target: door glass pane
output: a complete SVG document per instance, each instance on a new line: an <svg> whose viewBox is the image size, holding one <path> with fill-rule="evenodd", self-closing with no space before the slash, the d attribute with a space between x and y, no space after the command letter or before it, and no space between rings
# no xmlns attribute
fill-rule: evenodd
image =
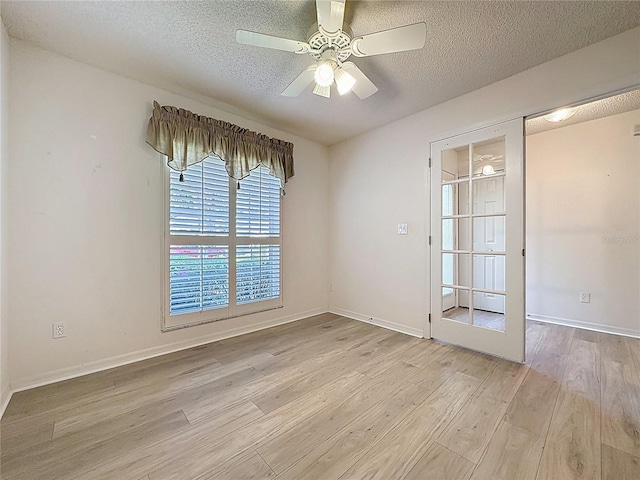
<svg viewBox="0 0 640 480"><path fill-rule="evenodd" d="M499 291L505 291L506 280L505 271L505 265L506 259L505 255L482 255L474 254L474 263L473 274L474 278L473 287L475 288Z"/></svg>
<svg viewBox="0 0 640 480"><path fill-rule="evenodd" d="M469 191L470 187L470 182L466 181L458 184L457 187L457 214L462 215L469 215L470 211L469 205L470 203Z"/></svg>
<svg viewBox="0 0 640 480"><path fill-rule="evenodd" d="M442 151L441 156L442 173L441 178L443 183L452 181L461 178L469 177L469 146L466 145L461 147Z"/></svg>
<svg viewBox="0 0 640 480"><path fill-rule="evenodd" d="M442 222L442 250L455 250L456 223L456 219L443 219Z"/></svg>
<svg viewBox="0 0 640 480"><path fill-rule="evenodd" d="M456 172L457 178L469 178L470 174L470 170L469 153L471 145L465 145L455 149L456 159L455 157L456 165Z"/></svg>
<svg viewBox="0 0 640 480"><path fill-rule="evenodd" d="M455 285L456 260L456 254L444 253L442 255L442 284L447 285Z"/></svg>
<svg viewBox="0 0 640 480"><path fill-rule="evenodd" d="M473 317L473 325L503 332L505 331L505 304L506 299L505 295L481 292L474 292L473 297L474 302Z"/></svg>
<svg viewBox="0 0 640 480"><path fill-rule="evenodd" d="M469 230L469 218L460 218L456 219L442 219L442 250L459 250L470 251L471 242L471 238Z"/></svg>
<svg viewBox="0 0 640 480"><path fill-rule="evenodd" d="M473 144L473 156L472 168L474 177L487 176L505 172L505 141L504 137L499 137L482 142Z"/></svg>
<svg viewBox="0 0 640 480"><path fill-rule="evenodd" d="M442 185L442 216L465 215L469 215L469 182L463 181L462 183L448 184Z"/></svg>
<svg viewBox="0 0 640 480"><path fill-rule="evenodd" d="M504 176L496 176L488 178L479 178L474 180L472 188L473 192L473 214L493 214L505 212L505 203Z"/></svg>
<svg viewBox="0 0 640 480"><path fill-rule="evenodd" d="M506 247L505 216L489 216L487 217L477 217L473 219L473 250L481 252L504 252Z"/></svg>
<svg viewBox="0 0 640 480"><path fill-rule="evenodd" d="M468 291L464 291L460 289L442 288L443 296L442 303L443 311L442 318L445 319L468 324L471 324L469 310L468 306L460 306L460 298L465 294L468 299Z"/></svg>
<svg viewBox="0 0 640 480"><path fill-rule="evenodd" d="M456 220L456 224L453 226L457 227L456 234L457 246L456 250L471 251L472 241L471 233L470 228L470 218L461 218Z"/></svg>
<svg viewBox="0 0 640 480"><path fill-rule="evenodd" d="M471 287L471 280L470 276L471 270L471 254L456 254L456 265L457 269L456 274L456 284L462 286L467 287Z"/></svg>
<svg viewBox="0 0 640 480"><path fill-rule="evenodd" d="M471 286L470 277L470 254L446 253L442 253L442 282L443 286L455 285L469 287Z"/></svg>
<svg viewBox="0 0 640 480"><path fill-rule="evenodd" d="M457 214L456 201L458 186L457 184L446 184L442 186L442 216L451 216Z"/></svg>

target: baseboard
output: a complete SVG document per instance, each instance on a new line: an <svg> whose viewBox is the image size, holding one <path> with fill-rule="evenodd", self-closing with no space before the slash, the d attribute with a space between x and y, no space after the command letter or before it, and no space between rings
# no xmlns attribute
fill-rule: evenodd
<svg viewBox="0 0 640 480"><path fill-rule="evenodd" d="M112 357L76 366L70 367L23 379L9 385L13 393L78 377L89 374L94 373L183 350L241 335L292 322L327 312L326 308L319 308L267 321L257 323L246 328L234 328L212 335L200 337L186 341L155 347Z"/></svg>
<svg viewBox="0 0 640 480"><path fill-rule="evenodd" d="M339 315L366 323L372 324L377 326L405 334L420 338L423 338L423 331L419 329L414 328L386 320L368 316L346 310L335 308L330 308L328 313L333 313Z"/></svg>
<svg viewBox="0 0 640 480"><path fill-rule="evenodd" d="M3 389L0 395L0 397L2 400L0 407L0 419L3 419L2 418L10 400L14 392L9 390L9 388L8 387Z"/></svg>
<svg viewBox="0 0 640 480"><path fill-rule="evenodd" d="M605 333L626 336L636 338L640 338L640 332L636 330L627 329L600 324L564 318L531 313L527 313L525 318L543 322L595 331Z"/></svg>

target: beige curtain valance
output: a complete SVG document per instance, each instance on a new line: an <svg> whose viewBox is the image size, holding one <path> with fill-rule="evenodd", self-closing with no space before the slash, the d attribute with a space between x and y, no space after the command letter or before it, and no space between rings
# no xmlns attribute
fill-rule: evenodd
<svg viewBox="0 0 640 480"><path fill-rule="evenodd" d="M148 125L146 142L153 148L166 156L168 166L180 172L186 170L188 166L202 161L207 157L213 155L220 157L226 163L226 169L230 177L240 180L248 176L250 172L261 164L268 168L272 175L280 179L283 186L294 175L293 144L245 129L227 122L198 115L187 110L170 106L161 106L154 100L154 109Z"/></svg>

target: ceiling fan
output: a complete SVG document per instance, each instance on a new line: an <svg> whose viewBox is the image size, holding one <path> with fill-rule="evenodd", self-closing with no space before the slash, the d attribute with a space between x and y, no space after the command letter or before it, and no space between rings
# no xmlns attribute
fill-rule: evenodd
<svg viewBox="0 0 640 480"><path fill-rule="evenodd" d="M358 37L354 36L350 28L344 21L344 12L345 0L316 0L317 24L313 26L307 42L298 41L244 30L236 30L237 43L292 52L298 54L309 54L316 62L308 67L282 92L283 96L296 97L315 80L313 93L330 99L331 86L335 83L340 96L352 91L361 99L365 99L379 90L364 73L352 62L346 61L350 56L363 57L423 48L426 40L426 24L422 22Z"/></svg>

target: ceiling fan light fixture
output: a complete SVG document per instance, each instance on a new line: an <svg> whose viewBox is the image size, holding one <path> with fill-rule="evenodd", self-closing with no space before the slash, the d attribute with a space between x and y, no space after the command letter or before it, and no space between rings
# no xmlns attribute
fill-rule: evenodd
<svg viewBox="0 0 640 480"><path fill-rule="evenodd" d="M550 122L556 123L567 119L573 116L576 112L578 108L565 108L554 111L550 114L543 116L544 119Z"/></svg>
<svg viewBox="0 0 640 480"><path fill-rule="evenodd" d="M314 78L317 84L322 87L328 87L334 82L335 76L334 67L330 61L326 61L318 64L314 74Z"/></svg>
<svg viewBox="0 0 640 480"><path fill-rule="evenodd" d="M313 90L314 94L322 96L326 98L330 98L330 85L322 86L324 85L316 84Z"/></svg>
<svg viewBox="0 0 640 480"><path fill-rule="evenodd" d="M351 91L356 82L355 78L347 72L341 68L335 69L335 80L338 92L341 96Z"/></svg>

